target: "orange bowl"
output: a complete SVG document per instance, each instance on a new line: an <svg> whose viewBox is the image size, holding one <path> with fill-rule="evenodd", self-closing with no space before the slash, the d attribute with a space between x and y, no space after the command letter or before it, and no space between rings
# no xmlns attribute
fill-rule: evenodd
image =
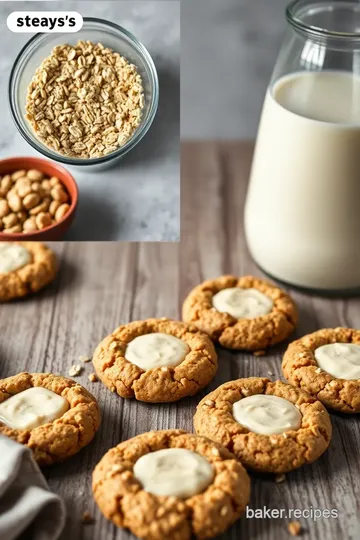
<svg viewBox="0 0 360 540"><path fill-rule="evenodd" d="M68 229L73 221L78 202L78 187L73 177L67 170L57 163L40 158L32 157L14 157L0 160L0 177L22 169L29 170L35 168L49 177L56 176L65 187L70 197L70 208L67 213L61 220L56 223L37 231L32 231L28 233L7 233L0 230L0 241L49 241L60 240Z"/></svg>

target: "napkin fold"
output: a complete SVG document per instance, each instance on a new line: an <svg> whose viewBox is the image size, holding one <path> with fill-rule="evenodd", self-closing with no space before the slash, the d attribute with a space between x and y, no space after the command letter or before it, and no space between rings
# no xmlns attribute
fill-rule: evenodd
<svg viewBox="0 0 360 540"><path fill-rule="evenodd" d="M30 449L13 441L6 437L0 435L0 540L14 540L24 533L25 540L57 540L62 532L65 522L65 507L61 498L49 490L47 483L32 455Z"/></svg>

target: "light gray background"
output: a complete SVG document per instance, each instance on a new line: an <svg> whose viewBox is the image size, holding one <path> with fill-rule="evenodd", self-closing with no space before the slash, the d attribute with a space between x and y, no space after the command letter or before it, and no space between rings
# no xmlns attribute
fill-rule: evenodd
<svg viewBox="0 0 360 540"><path fill-rule="evenodd" d="M34 10L75 10L86 16L103 18L117 23L129 30L147 47L157 67L160 84L160 104L154 123L145 138L113 169L94 173L73 171L79 186L80 195L78 212L66 240L176 241L180 237L180 172L179 143L180 121L180 8L179 2L150 0L136 1L97 1L48 2L0 2L0 116L1 120L0 139L0 157L24 155L40 155L27 144L17 131L9 112L7 90L9 74L14 60L21 48L30 38L32 34L13 34L7 29L6 18L11 11Z"/></svg>
<svg viewBox="0 0 360 540"><path fill-rule="evenodd" d="M181 75L182 84L181 103L182 137L199 139L230 138L251 138L255 137L263 99L282 39L286 24L284 16L285 7L291 0L181 0L181 46L182 52Z"/></svg>

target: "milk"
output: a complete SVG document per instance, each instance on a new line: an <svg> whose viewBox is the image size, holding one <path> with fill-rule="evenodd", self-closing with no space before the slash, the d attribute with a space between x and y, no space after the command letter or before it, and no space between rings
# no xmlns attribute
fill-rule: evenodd
<svg viewBox="0 0 360 540"><path fill-rule="evenodd" d="M330 290L360 287L360 78L345 72L326 71L322 72L298 72L279 79L267 93L260 123L245 211L245 228L248 245L255 261L267 272L276 278L300 286Z"/></svg>

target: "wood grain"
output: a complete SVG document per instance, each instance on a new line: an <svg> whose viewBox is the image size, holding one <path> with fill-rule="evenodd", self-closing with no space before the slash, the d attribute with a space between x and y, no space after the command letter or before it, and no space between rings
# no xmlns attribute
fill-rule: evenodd
<svg viewBox="0 0 360 540"><path fill-rule="evenodd" d="M251 260L244 241L242 212L252 152L251 143L184 143L182 161L182 240L180 244L61 243L52 245L61 260L61 269L57 281L36 297L0 306L0 376L5 377L21 371L49 371L66 375L70 366L82 355L90 355L99 341L119 324L136 319L157 316L179 318L182 300L190 289L204 279L226 273L262 275ZM286 343L260 358L244 353L234 353L219 348L220 367L216 377L208 389L196 397L169 405L149 405L119 398L98 383L90 383L86 376L92 371L89 363L78 380L96 396L101 406L103 419L100 430L92 444L75 457L59 465L44 470L52 489L64 497L68 511L67 525L62 538L69 540L131 539L131 535L114 527L101 516L91 497L91 471L106 450L123 440L152 429L181 428L192 431L192 417L198 400L209 391L227 380L255 375L268 376L269 371L281 378L280 363ZM358 519L360 494L360 422L358 418L332 414L334 433L330 448L318 462L287 475L286 482L276 484L272 476L252 475L252 494L250 508L293 509L338 509L339 519L300 519L304 532L302 538L311 539L360 538ZM293 296L300 308L300 322L294 338L319 328L342 325L360 327L360 299L326 299L293 291ZM287 523L295 519L269 519L242 519L220 538L224 540L236 540L240 538L278 540L288 539ZM93 525L81 525L81 516L85 509L96 517Z"/></svg>

